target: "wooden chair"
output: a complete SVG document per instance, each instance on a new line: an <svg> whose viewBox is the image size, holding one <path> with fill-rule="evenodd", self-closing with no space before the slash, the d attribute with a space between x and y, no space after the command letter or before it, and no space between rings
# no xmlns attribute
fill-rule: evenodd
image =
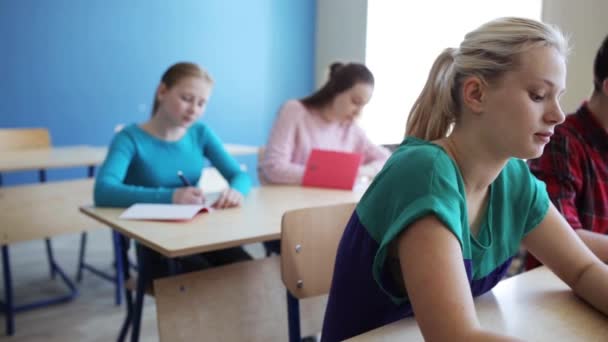
<svg viewBox="0 0 608 342"><path fill-rule="evenodd" d="M5 152L41 148L51 148L51 138L48 129L44 128L4 128L0 130L0 152ZM51 277L54 278L56 274L55 269L53 266L54 261L52 248L50 239L45 239L45 240L50 269ZM46 182L46 170L42 169L38 171L40 182ZM0 187L2 184L2 176L0 173Z"/></svg>
<svg viewBox="0 0 608 342"><path fill-rule="evenodd" d="M156 300L157 321L160 341L286 341L288 337L287 312L284 296L285 289L281 281L279 256L246 261L166 278L154 280L154 292ZM326 302L325 298L320 297L302 303L302 331L311 335L321 330L322 314Z"/></svg>
<svg viewBox="0 0 608 342"><path fill-rule="evenodd" d="M4 128L0 130L0 152L18 151L23 150L39 148L51 148L51 140L49 131L44 128ZM32 308L54 303L57 301L62 301L73 298L77 292L71 282L65 276L63 272L56 263L54 257L50 238L45 238L45 242L51 278L54 278L58 272L70 290L70 295L59 297L54 300L49 300L35 303L27 306ZM13 307L12 300L12 286L8 245L2 246L2 259L5 266L5 281L7 288L5 291L7 294L5 299L8 303L7 324L7 334L12 335L14 330L13 321L14 311L23 309L20 307ZM40 182L46 182L46 170L40 169L38 172ZM0 187L2 184L2 176L0 173Z"/></svg>
<svg viewBox="0 0 608 342"><path fill-rule="evenodd" d="M39 148L51 147L51 142L50 135L47 129L41 128L12 128L8 129L0 129L0 151L10 151Z"/></svg>
<svg viewBox="0 0 608 342"><path fill-rule="evenodd" d="M289 211L284 214L282 222L281 243L281 268L282 280L287 290L287 297L289 332L289 341L293 342L301 340L300 327L300 317L299 300L316 297L327 294L331 285L337 249L345 227L355 208L356 203L350 203L330 206ZM318 313L322 318L325 311Z"/></svg>
<svg viewBox="0 0 608 342"><path fill-rule="evenodd" d="M282 239L285 252L280 258L276 256L232 264L191 273L154 280L154 288L160 341L191 341L195 340L222 341L286 341L291 335L299 338L300 330L306 337L321 332L327 297L322 295L329 291L338 242L355 203L290 211L284 215L282 225ZM295 298L297 309L289 311L285 299L286 285ZM294 319L293 313L297 313L297 327L291 328L290 322ZM308 298L300 303L298 299ZM298 287L299 279L302 285Z"/></svg>

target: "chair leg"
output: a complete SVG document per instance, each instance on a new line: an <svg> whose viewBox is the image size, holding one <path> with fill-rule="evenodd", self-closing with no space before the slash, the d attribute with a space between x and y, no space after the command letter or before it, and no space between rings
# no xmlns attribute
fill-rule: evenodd
<svg viewBox="0 0 608 342"><path fill-rule="evenodd" d="M10 268L10 264L8 246L5 245L1 247L2 249L2 262L3 266L5 301L4 300L3 310L5 314L6 330L6 334L10 336L14 334L14 318L15 310L13 302L12 283Z"/></svg>
<svg viewBox="0 0 608 342"><path fill-rule="evenodd" d="M50 239L47 238L46 240L45 238L46 248L51 276L52 279L54 279L56 274L54 266L53 267L54 263L52 247ZM44 169L39 169L38 174L39 182L42 183L46 182L47 178L46 170Z"/></svg>
<svg viewBox="0 0 608 342"><path fill-rule="evenodd" d="M288 318L289 342L300 342L301 337L300 326L299 307L299 303L298 299L291 295L291 294L287 289L287 296Z"/></svg>
<svg viewBox="0 0 608 342"><path fill-rule="evenodd" d="M47 255L50 271L51 278L54 279L56 275L56 268L54 267L55 263L52 246L50 238L46 238L45 241Z"/></svg>
<svg viewBox="0 0 608 342"><path fill-rule="evenodd" d="M83 277L83 270L85 267L85 260L84 262L87 240L87 232L83 232L81 233L80 246L79 253L78 266L76 278L77 282L81 282Z"/></svg>

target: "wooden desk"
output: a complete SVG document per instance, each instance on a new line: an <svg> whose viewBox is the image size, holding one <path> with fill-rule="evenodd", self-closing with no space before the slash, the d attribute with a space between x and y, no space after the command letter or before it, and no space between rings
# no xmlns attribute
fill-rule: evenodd
<svg viewBox="0 0 608 342"><path fill-rule="evenodd" d="M595 310L574 295L570 289L546 267L543 267L515 276L501 282L490 292L475 299L476 311L482 326L489 330L530 341L606 341L608 337L608 317ZM408 318L379 328L353 338L348 341L423 341L422 336L414 319Z"/></svg>
<svg viewBox="0 0 608 342"><path fill-rule="evenodd" d="M101 164L105 158L107 151L107 147L96 147L83 145L81 146L72 146L22 150L18 151L0 152L0 172L19 171L86 166L95 166ZM258 153L258 148L254 146L231 144L225 144L227 151L234 156L250 155L254 155Z"/></svg>
<svg viewBox="0 0 608 342"><path fill-rule="evenodd" d="M149 271L145 269L147 253L143 245L170 258L243 245L249 243L266 241L280 238L281 217L287 210L333 204L356 202L361 198L363 192L309 188L294 186L263 186L252 190L241 207L200 214L191 221L181 222L132 221L117 219L125 208L108 208L80 207L83 213L111 227L117 231L136 240L139 273L137 281L136 296L132 309L127 311L127 315L119 336L119 341L126 336L127 329L131 326L131 341L138 341L144 293ZM125 248L119 240L120 258L124 270L128 271L128 267L124 262L126 258Z"/></svg>
<svg viewBox="0 0 608 342"><path fill-rule="evenodd" d="M170 258L210 251L256 242L266 241L280 238L280 224L283 213L288 210L309 207L343 203L356 202L360 199L362 192L309 188L294 186L265 186L252 189L242 207L200 214L191 221L181 222L137 221L117 219L125 208L80 207L83 213L107 225L142 244Z"/></svg>
<svg viewBox="0 0 608 342"><path fill-rule="evenodd" d="M0 187L0 213L2 229L0 236L0 245L6 245L18 242L47 238L57 235L77 232L81 232L88 226L93 228L94 221L80 214L76 208L83 203L92 202L93 184L93 179L82 179L84 180L65 181L8 187Z"/></svg>

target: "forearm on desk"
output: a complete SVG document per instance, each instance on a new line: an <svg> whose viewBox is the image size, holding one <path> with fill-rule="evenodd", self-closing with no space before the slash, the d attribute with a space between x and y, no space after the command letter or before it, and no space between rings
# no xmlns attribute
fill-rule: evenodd
<svg viewBox="0 0 608 342"><path fill-rule="evenodd" d="M592 264L585 269L576 283L573 287L573 292L588 303L603 313L608 315L608 266L597 262Z"/></svg>
<svg viewBox="0 0 608 342"><path fill-rule="evenodd" d="M122 184L115 184L98 180L95 185L94 194L94 201L96 206L126 207L136 203L172 203L172 200L174 189L166 188L151 188Z"/></svg>

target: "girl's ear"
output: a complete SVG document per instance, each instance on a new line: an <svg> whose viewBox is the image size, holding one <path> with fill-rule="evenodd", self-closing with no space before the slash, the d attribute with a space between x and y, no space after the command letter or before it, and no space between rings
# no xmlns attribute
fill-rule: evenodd
<svg viewBox="0 0 608 342"><path fill-rule="evenodd" d="M161 82L157 88L156 95L157 100L162 101L163 97L165 96L169 89L168 88L165 84Z"/></svg>
<svg viewBox="0 0 608 342"><path fill-rule="evenodd" d="M483 109L486 87L484 82L479 78L475 76L470 76L465 79L462 85L462 93L463 105L470 109L474 113L481 113Z"/></svg>
<svg viewBox="0 0 608 342"><path fill-rule="evenodd" d="M607 78L603 80L602 85L602 93L605 95L603 96L608 96L608 78Z"/></svg>

